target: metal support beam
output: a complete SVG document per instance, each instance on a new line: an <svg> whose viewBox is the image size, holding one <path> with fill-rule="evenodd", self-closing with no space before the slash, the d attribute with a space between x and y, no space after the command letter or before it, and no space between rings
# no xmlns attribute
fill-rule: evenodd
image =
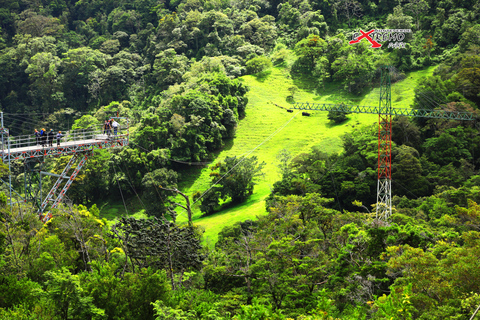
<svg viewBox="0 0 480 320"><path fill-rule="evenodd" d="M47 175L57 177L62 177L61 175L47 172L41 171L40 170L40 174L45 175ZM67 176L63 178L67 178L67 179L71 177Z"/></svg>
<svg viewBox="0 0 480 320"><path fill-rule="evenodd" d="M0 181L4 183L11 193L12 191L21 199L23 200L20 202L26 202L26 199L16 191L12 188L11 184L10 184L6 182L2 179L0 179ZM13 204L13 201L10 199L9 201Z"/></svg>
<svg viewBox="0 0 480 320"><path fill-rule="evenodd" d="M32 146L19 148L15 148L9 151L8 154L4 155L4 162L7 161L21 160L40 157L43 158L64 156L79 153L88 152L95 149L102 149L120 147L124 147L128 145L128 135L118 135L116 139L109 139L103 138L99 140L94 139L69 142L64 143L59 147L52 147L44 148L37 146Z"/></svg>
<svg viewBox="0 0 480 320"><path fill-rule="evenodd" d="M54 193L60 184L63 178L77 158L80 156L74 155L67 166L62 173L62 176L57 179L58 184L56 183L43 203L46 205L42 204L42 213L45 208L49 200L54 200L52 206L51 204L51 209L55 208L62 200L65 194L72 183L75 179L78 174L87 161L88 157L92 155L92 153L84 153L82 158L75 168L73 172L66 182L63 188L56 199L53 198ZM50 212L47 212L43 217L42 221L47 222L52 216Z"/></svg>
<svg viewBox="0 0 480 320"><path fill-rule="evenodd" d="M47 206L49 201L55 201L54 198L55 192L63 181L63 180L67 178L67 174L70 169L72 166L76 161L78 157L78 154L73 154L69 161L51 189L42 203L40 207L39 212L41 215Z"/></svg>
<svg viewBox="0 0 480 320"><path fill-rule="evenodd" d="M56 146L44 146L38 145L36 139L30 135L18 136L12 142L9 136L9 130L3 126L3 112L0 112L0 156L4 163L8 162L9 170L9 182L3 181L9 189L9 203L10 207L14 202L25 202L34 201L39 208L39 215L47 222L51 215L43 215L49 205L54 209L66 196L66 192L93 151L97 149L107 149L127 146L129 142L129 119L124 117L112 117L120 120L126 120L126 127L124 122L123 127L118 129L118 135L111 139L102 133L101 125L92 124L88 129L68 130ZM60 175L42 171L43 163L49 158L54 158L68 156L72 157ZM12 184L12 174L10 169L13 161L23 161L25 171L24 186L22 191L15 191ZM58 178L44 201L42 195L42 175L52 176ZM81 159L71 175L66 175L80 157ZM12 198L12 191L19 197ZM61 192L56 197L57 191L62 188Z"/></svg>
<svg viewBox="0 0 480 320"><path fill-rule="evenodd" d="M431 118L453 120L468 120L472 121L475 120L473 112L465 112L449 111L440 109L436 110L400 108L392 108L390 113L394 116L420 117L425 118ZM372 114L379 114L381 111L381 107L365 106L355 105L337 104L315 103L295 103L292 109L316 111L333 111L345 113Z"/></svg>
<svg viewBox="0 0 480 320"><path fill-rule="evenodd" d="M72 183L82 168L85 164L89 156L91 156L91 153L85 153L79 163L74 170L74 171L66 183L59 195L55 201L52 205L52 208L56 207L61 200Z"/></svg>

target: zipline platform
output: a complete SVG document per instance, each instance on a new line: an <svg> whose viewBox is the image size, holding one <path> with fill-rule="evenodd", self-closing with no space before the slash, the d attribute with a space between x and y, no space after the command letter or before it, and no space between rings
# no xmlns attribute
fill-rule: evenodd
<svg viewBox="0 0 480 320"><path fill-rule="evenodd" d="M114 137L106 138L91 139L63 142L58 147L55 140L52 147L48 146L43 147L39 145L24 147L10 149L10 153L8 150L4 150L3 156L3 160L5 163L16 160L22 160L30 158L53 156L55 157L68 155L75 153L100 149L118 147L122 147L128 145L128 140L126 136L120 135Z"/></svg>
<svg viewBox="0 0 480 320"><path fill-rule="evenodd" d="M1 135L0 146L0 157L4 163L8 163L9 171L9 178L8 182L1 180L9 190L8 202L12 208L14 203L21 203L32 202L37 205L40 218L46 223L52 216L49 210L57 207L61 202L70 186L86 163L88 158L92 156L94 150L128 146L129 142L129 127L128 118L120 117L112 117L109 119L118 119L121 123L114 121L115 127L106 128L102 125L91 125L86 129L71 130L62 132L50 130L50 133L41 137L34 134L19 136L11 136L6 128L0 128ZM70 159L60 174L42 171L47 157L59 157L68 155ZM16 183L12 184L12 175L11 166L13 161L22 161L24 168L24 183L23 188ZM42 181L42 175L52 176L57 178L47 195L43 197L44 188ZM57 133L61 135L57 141ZM3 112L2 114L2 127L3 125ZM14 190L14 185L18 190Z"/></svg>
<svg viewBox="0 0 480 320"><path fill-rule="evenodd" d="M0 154L4 163L8 163L9 161L22 160L44 157L54 157L65 156L100 149L119 147L123 147L128 145L129 138L128 129L118 131L117 135L109 134L111 135L103 134L100 129L88 130L80 130L68 132L61 138L60 144L58 147L56 137L50 147L46 141L44 146L37 142L36 137L32 136L24 136L10 137L9 147L7 141L4 141L3 146L0 150Z"/></svg>

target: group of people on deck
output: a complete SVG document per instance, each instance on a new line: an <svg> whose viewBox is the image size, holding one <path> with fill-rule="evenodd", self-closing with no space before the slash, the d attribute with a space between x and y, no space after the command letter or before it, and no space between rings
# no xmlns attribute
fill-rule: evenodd
<svg viewBox="0 0 480 320"><path fill-rule="evenodd" d="M36 138L36 144L43 147L48 146L53 147L53 141L56 137L57 143L57 147L59 147L61 139L63 135L61 131L55 133L52 128L48 133L43 127L39 132L36 128L34 134ZM112 127L114 135L117 135L117 131L119 127L119 123L112 119L108 120L105 120L103 127L104 131L102 132L110 136Z"/></svg>
<svg viewBox="0 0 480 320"><path fill-rule="evenodd" d="M57 142L57 147L60 146L60 141L63 136L63 134L59 130L57 134L51 128L49 132L47 132L43 127L39 132L36 128L34 134L36 138L36 143L37 145L41 145L43 147L48 146L53 147L53 141L56 136Z"/></svg>
<svg viewBox="0 0 480 320"><path fill-rule="evenodd" d="M113 127L114 135L117 135L117 132L119 125L114 119L109 119L111 120L105 120L103 127L104 131L103 133L108 135L109 137L111 133L111 130Z"/></svg>

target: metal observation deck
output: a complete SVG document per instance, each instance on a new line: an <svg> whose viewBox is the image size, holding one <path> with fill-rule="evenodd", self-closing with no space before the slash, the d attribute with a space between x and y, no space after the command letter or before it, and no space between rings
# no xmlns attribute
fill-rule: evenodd
<svg viewBox="0 0 480 320"><path fill-rule="evenodd" d="M22 136L10 137L9 141L5 141L2 150L0 150L3 162L7 163L11 161L29 159L39 157L45 157L52 156L56 157L69 155L80 152L82 153L99 149L128 146L128 128L123 130L118 130L117 135L111 133L110 135L104 134L102 127L92 128L93 129L81 130L67 131L60 140L60 144L58 147L56 137L53 138L52 145L50 147L48 141L43 145L32 135L26 135Z"/></svg>
<svg viewBox="0 0 480 320"><path fill-rule="evenodd" d="M9 136L7 129L2 128L2 137L0 149L0 155L4 163L9 165L9 170L14 163L24 165L24 184L23 188L17 186L18 192L13 188L10 169L8 182L1 180L7 186L9 193L9 203L12 207L15 202L33 202L37 206L40 217L46 222L52 217L50 212L44 213L47 208L53 209L63 200L68 189L86 162L89 157L93 155L94 150L128 146L129 140L129 133L128 118L113 117L121 122L115 134L112 127L109 135L104 130L103 125L93 125L87 129L65 131L57 142L56 131L51 137L53 141L49 141L49 137L36 139L35 135ZM69 156L70 159L61 174L57 174L43 171L46 158ZM43 183L41 178L45 175L56 177L57 179L44 199L42 195ZM14 201L13 192L16 198Z"/></svg>

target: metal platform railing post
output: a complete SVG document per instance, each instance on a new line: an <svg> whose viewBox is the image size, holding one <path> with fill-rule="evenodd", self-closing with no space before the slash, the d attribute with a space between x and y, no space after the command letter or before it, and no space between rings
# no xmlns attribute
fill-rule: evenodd
<svg viewBox="0 0 480 320"><path fill-rule="evenodd" d="M13 209L12 192L12 185L11 180L12 182L11 175L11 161L10 136L8 130L7 133L8 148L9 170L9 184L10 204L11 210Z"/></svg>

